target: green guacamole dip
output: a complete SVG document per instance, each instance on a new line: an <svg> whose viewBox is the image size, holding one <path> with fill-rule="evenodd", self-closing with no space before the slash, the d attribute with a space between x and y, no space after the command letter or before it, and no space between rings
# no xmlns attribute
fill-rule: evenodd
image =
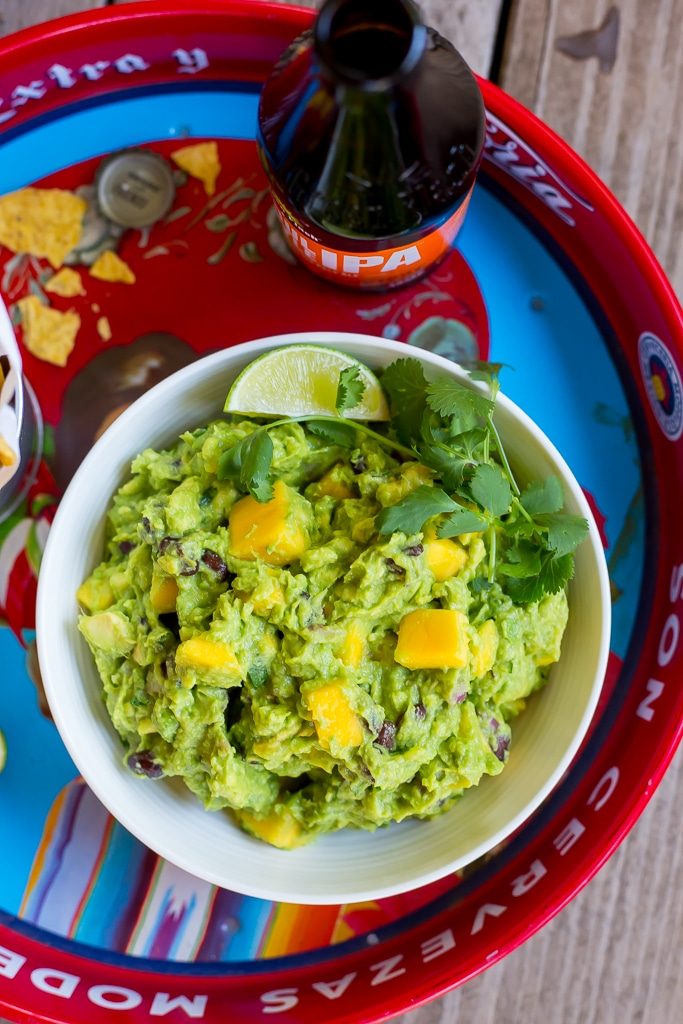
<svg viewBox="0 0 683 1024"><path fill-rule="evenodd" d="M342 827L370 829L409 817L428 818L446 810L470 787L504 769L510 743L510 722L547 678L548 666L558 659L568 611L564 590L528 605L515 604L505 591L505 578L485 584L488 560L486 534L470 534L446 541L435 541L435 518L422 533L381 536L374 527L377 513L433 478L431 472L415 462L403 462L360 432L356 450L331 445L297 423L272 428L274 498L263 505L216 476L219 457L257 427L258 422L218 422L184 435L169 451L146 450L133 462L131 476L114 497L107 519L106 557L80 589L80 628L95 658L109 715L123 742L127 766L142 777L179 776L210 810L230 809L249 832L280 847L291 847Z"/></svg>

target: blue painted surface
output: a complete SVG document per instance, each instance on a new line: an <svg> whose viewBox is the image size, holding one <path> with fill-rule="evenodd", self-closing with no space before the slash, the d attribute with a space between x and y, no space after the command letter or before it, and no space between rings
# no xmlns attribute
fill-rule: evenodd
<svg viewBox="0 0 683 1024"><path fill-rule="evenodd" d="M459 244L478 279L489 308L492 338L491 357L515 367L503 376L504 390L540 424L564 455L584 487L591 491L607 520L606 528L611 547L623 528L625 512L641 483L635 443L628 434L629 416L627 402L605 344L584 303L562 269L530 231L494 197L481 188L476 191ZM117 148L158 139L187 135L253 139L257 96L208 89L135 95L63 116L5 142L0 167L0 192L25 185L68 165ZM0 780L0 824L3 836L13 836L0 847L0 907L14 913L18 909L31 862L52 800L76 772L53 727L38 713L35 690L25 672L23 651L5 629L0 630L1 687L0 724L8 739L8 765ZM633 627L642 570L644 543L642 517L635 521L635 536L628 556L614 572L624 593L615 606L614 651L623 656ZM79 929L79 940L107 946L106 914L85 913ZM242 920L241 956L254 956L250 938L263 924ZM123 842L118 848L122 860L111 867L119 879L132 852ZM264 915L264 906L253 907L254 914ZM107 910L103 892L100 908Z"/></svg>

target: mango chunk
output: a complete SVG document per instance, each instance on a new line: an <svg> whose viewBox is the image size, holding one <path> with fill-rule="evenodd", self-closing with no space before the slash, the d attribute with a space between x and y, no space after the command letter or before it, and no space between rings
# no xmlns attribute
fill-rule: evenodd
<svg viewBox="0 0 683 1024"><path fill-rule="evenodd" d="M190 688L201 680L219 685L233 685L241 680L243 676L241 668L233 650L229 644L204 636L196 636L179 644L175 658L178 671L185 687Z"/></svg>
<svg viewBox="0 0 683 1024"><path fill-rule="evenodd" d="M292 506L295 496L291 489L280 480L274 484L272 500L261 504L251 496L244 497L234 505L229 513L230 549L232 556L248 560L261 559L271 565L284 565L297 560L310 544L307 532L299 520Z"/></svg>
<svg viewBox="0 0 683 1024"><path fill-rule="evenodd" d="M461 570L467 561L467 553L461 545L450 539L435 539L426 540L425 547L426 563L436 580L440 582L453 576Z"/></svg>
<svg viewBox="0 0 683 1024"><path fill-rule="evenodd" d="M398 640L394 655L395 661L409 669L433 668L437 669L465 667L468 657L467 617L461 611L444 609L427 609L411 612L404 616L399 626Z"/></svg>
<svg viewBox="0 0 683 1024"><path fill-rule="evenodd" d="M472 677L477 678L484 676L494 665L498 647L498 631L494 620L488 619L477 630L471 650L471 661Z"/></svg>
<svg viewBox="0 0 683 1024"><path fill-rule="evenodd" d="M190 667L202 669L223 668L229 668L239 671L239 665L232 649L227 643L198 636L185 641L178 646L176 654L176 664L182 667Z"/></svg>
<svg viewBox="0 0 683 1024"><path fill-rule="evenodd" d="M353 489L344 481L337 478L335 471L335 466L322 477L318 483L318 493L322 496L330 496L338 500L348 499L354 497Z"/></svg>
<svg viewBox="0 0 683 1024"><path fill-rule="evenodd" d="M394 504L401 500L420 486L428 484L433 474L428 468L417 462L407 462L402 465L398 476L379 485L377 489L377 498L383 506Z"/></svg>
<svg viewBox="0 0 683 1024"><path fill-rule="evenodd" d="M333 681L315 689L309 694L307 703L315 724L319 740L322 746L328 749L334 738L341 746L349 747L360 746L364 737L363 728L339 682Z"/></svg>
<svg viewBox="0 0 683 1024"><path fill-rule="evenodd" d="M114 595L109 581L105 579L98 579L91 577L83 583L77 592L77 598L80 605L90 612L97 612L106 610L110 605L114 603Z"/></svg>
<svg viewBox="0 0 683 1024"><path fill-rule="evenodd" d="M280 849L290 849L300 844L301 836L301 827L294 817L287 811L283 810L279 812L273 812L268 817L260 819L248 811L241 811L238 816L239 821L251 834Z"/></svg>
<svg viewBox="0 0 683 1024"><path fill-rule="evenodd" d="M351 668L356 668L360 666L365 650L365 635L363 630L358 622L353 622L349 627L346 634L342 648L340 657L344 665Z"/></svg>
<svg viewBox="0 0 683 1024"><path fill-rule="evenodd" d="M154 574L152 580L150 592L150 600L152 607L157 614L167 614L176 611L176 603L179 591L177 581L172 576L165 577Z"/></svg>

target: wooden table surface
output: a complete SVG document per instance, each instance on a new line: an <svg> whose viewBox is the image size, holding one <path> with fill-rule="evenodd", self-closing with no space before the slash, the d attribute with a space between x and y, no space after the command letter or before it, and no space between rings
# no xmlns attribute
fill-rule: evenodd
<svg viewBox="0 0 683 1024"><path fill-rule="evenodd" d="M630 212L666 269L680 297L683 290L683 0L569 0L421 0L426 19L454 42L475 69L495 80L558 131L590 163ZM679 754L636 827L602 871L560 915L513 954L452 994L400 1017L401 1024L679 1024L683 1019L683 835L680 820L683 803L683 750ZM0 0L0 34L70 12L104 5L104 0ZM319 6L319 0L302 0L309 6Z"/></svg>

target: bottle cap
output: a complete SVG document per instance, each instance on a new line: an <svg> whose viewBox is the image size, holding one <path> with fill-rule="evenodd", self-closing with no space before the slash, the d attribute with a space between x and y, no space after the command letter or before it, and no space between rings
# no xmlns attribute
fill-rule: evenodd
<svg viewBox="0 0 683 1024"><path fill-rule="evenodd" d="M96 178L97 198L101 210L109 220L124 227L139 228L150 226L165 216L171 207L175 194L175 186L172 169L166 160L158 154L147 150L130 150L110 156L101 164Z"/></svg>

